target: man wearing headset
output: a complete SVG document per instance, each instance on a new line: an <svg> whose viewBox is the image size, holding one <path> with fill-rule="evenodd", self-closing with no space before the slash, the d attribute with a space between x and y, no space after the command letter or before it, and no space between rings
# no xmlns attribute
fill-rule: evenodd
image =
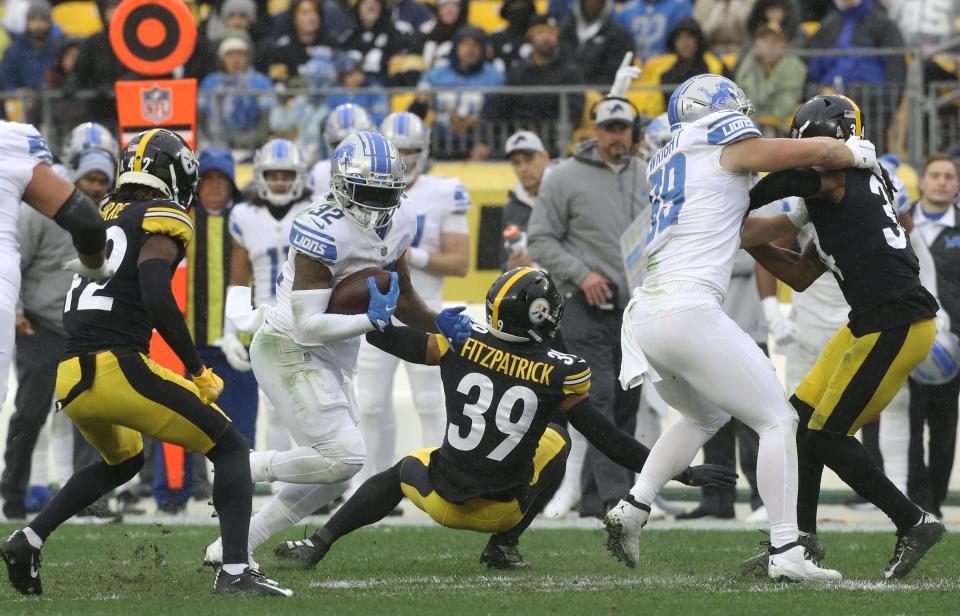
<svg viewBox="0 0 960 616"><path fill-rule="evenodd" d="M544 179L529 224L529 255L552 275L566 301L566 313L560 329L568 352L584 357L594 370L593 395L597 409L622 430L632 435L639 401L639 390L622 391L617 382L621 359L620 336L622 313L630 294L620 249L620 236L638 217L649 219L645 165L633 155L638 141L639 112L627 99L609 95L597 103L592 112L595 122L594 139L581 143L572 157L558 164L553 172ZM602 515L617 502L624 488L632 484L631 472L617 465L591 446L586 453L582 477L581 515Z"/></svg>

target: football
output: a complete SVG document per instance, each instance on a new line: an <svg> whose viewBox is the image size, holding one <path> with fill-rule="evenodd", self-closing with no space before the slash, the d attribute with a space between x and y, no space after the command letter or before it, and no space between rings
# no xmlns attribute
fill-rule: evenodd
<svg viewBox="0 0 960 616"><path fill-rule="evenodd" d="M367 313L370 297L367 282L368 277L373 276L381 293L386 293L390 288L391 272L376 268L366 268L349 275L334 286L326 313L351 315Z"/></svg>

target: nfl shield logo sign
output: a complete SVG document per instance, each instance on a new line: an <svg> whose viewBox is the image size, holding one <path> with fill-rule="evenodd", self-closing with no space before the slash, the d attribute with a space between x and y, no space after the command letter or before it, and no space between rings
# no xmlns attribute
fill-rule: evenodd
<svg viewBox="0 0 960 616"><path fill-rule="evenodd" d="M144 120L157 124L161 123L169 119L172 114L172 89L155 85L148 89L141 90L141 114Z"/></svg>
<svg viewBox="0 0 960 616"><path fill-rule="evenodd" d="M384 257L386 256L388 251L387 247L381 247L381 256Z"/></svg>

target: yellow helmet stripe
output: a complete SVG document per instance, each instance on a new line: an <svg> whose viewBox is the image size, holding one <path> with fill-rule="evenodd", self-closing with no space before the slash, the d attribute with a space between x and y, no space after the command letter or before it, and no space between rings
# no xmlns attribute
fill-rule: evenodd
<svg viewBox="0 0 960 616"><path fill-rule="evenodd" d="M499 308L502 301L505 296L514 283L525 275L532 272L539 271L530 267L525 267L518 271L506 281L498 292L493 302L492 311L492 319L491 326L496 328L499 320Z"/></svg>
<svg viewBox="0 0 960 616"><path fill-rule="evenodd" d="M161 129L156 128L149 131L141 140L137 148L134 160L133 171L139 172L142 171L142 159L147 145L151 138Z"/></svg>

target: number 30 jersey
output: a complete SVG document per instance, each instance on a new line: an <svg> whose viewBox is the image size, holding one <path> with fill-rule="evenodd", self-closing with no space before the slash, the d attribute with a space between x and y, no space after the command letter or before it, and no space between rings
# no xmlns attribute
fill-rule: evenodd
<svg viewBox="0 0 960 616"><path fill-rule="evenodd" d="M138 260L141 248L151 235L166 235L174 239L180 247L180 259L193 235L193 227L185 208L169 200L146 200L131 202L109 202L101 207L100 213L106 224L107 260L115 271L114 276L101 284L76 274L65 299L63 323L68 336L64 352L69 356L111 348L126 347L147 354L153 327L151 318L141 298L138 268Z"/></svg>
<svg viewBox="0 0 960 616"><path fill-rule="evenodd" d="M443 498L455 504L477 497L507 501L520 495L532 480L534 455L544 431L565 396L588 393L592 373L584 359L553 350L545 344L533 342L509 342L499 339L482 326L475 324L473 334L462 345L450 345L443 336L437 335L442 355L440 365L445 394L448 426L442 446L432 453L429 467L433 485Z"/></svg>
<svg viewBox="0 0 960 616"><path fill-rule="evenodd" d="M714 287L723 297L728 289L735 254L739 247L741 231L749 205L749 174L728 172L720 166L720 156L725 146L744 139L760 137L760 132L748 117L736 111L720 111L684 125L675 131L672 140L652 156L648 166L651 208L651 224L646 243L647 266L643 287L653 289L667 282L682 281L694 282Z"/></svg>

